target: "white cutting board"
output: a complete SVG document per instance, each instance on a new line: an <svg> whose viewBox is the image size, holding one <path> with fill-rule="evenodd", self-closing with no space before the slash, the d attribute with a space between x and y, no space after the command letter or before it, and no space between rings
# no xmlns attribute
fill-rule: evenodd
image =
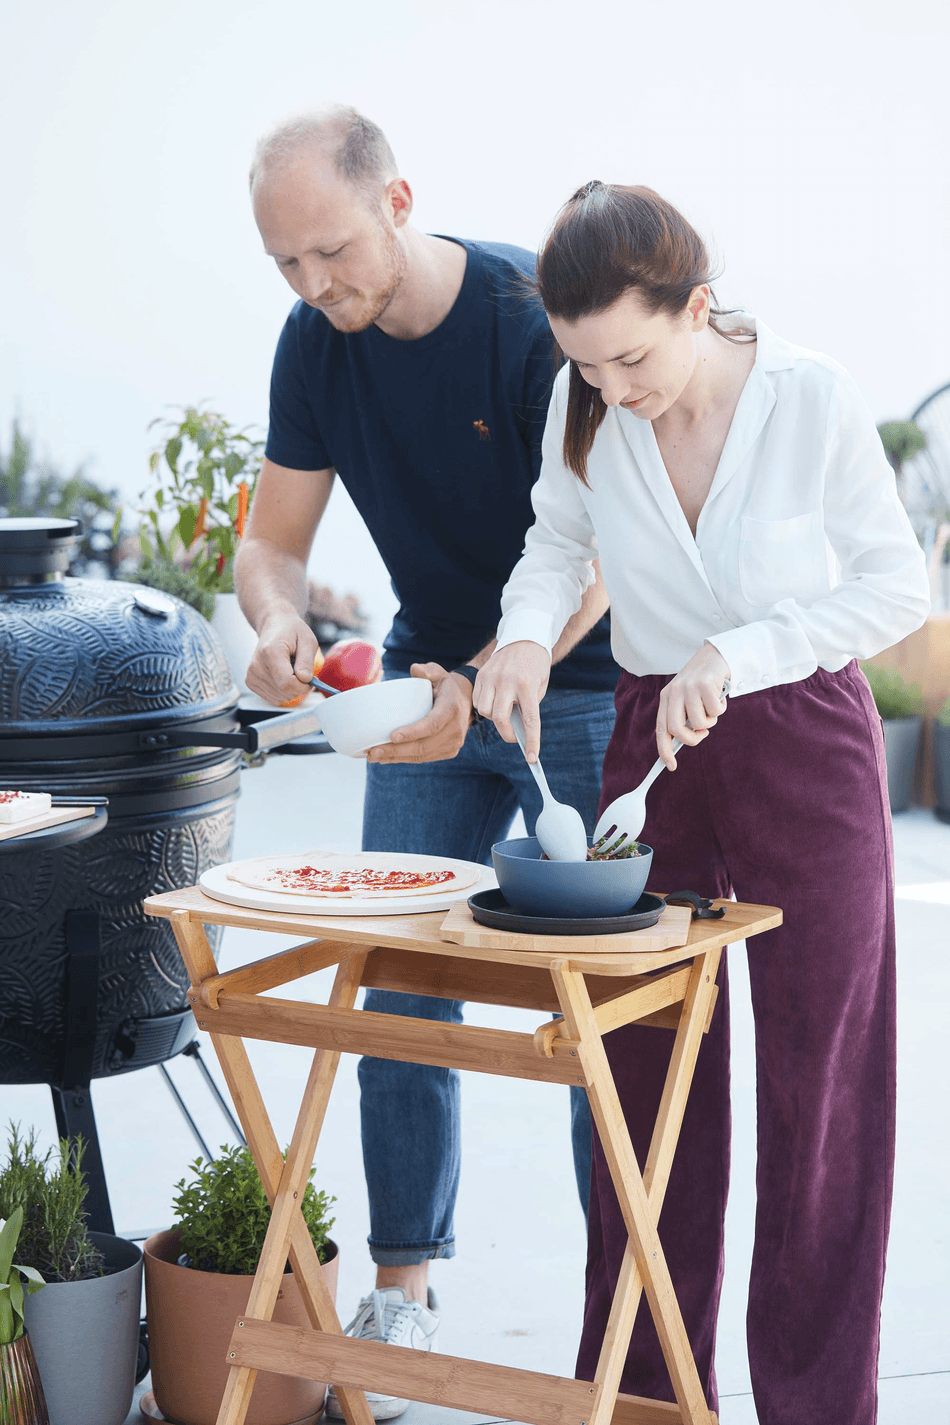
<svg viewBox="0 0 950 1425"><path fill-rule="evenodd" d="M497 882L492 868L461 861L479 872L480 881L454 891L391 898L353 899L346 901L331 901L329 897L312 897L267 891L244 885L228 878L229 864L205 870L198 881L203 893L216 900L245 908L324 917L392 915L406 915L447 910L476 892L496 888Z"/></svg>

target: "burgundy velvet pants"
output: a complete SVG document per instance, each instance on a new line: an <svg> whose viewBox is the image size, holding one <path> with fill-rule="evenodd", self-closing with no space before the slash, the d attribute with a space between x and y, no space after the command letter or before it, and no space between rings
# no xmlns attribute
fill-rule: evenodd
<svg viewBox="0 0 950 1425"><path fill-rule="evenodd" d="M651 789L642 840L655 849L649 888L667 892L683 889L783 908L784 924L749 941L748 954L755 1024L757 1085L757 1204L747 1323L751 1375L760 1425L872 1425L876 1418L879 1324L893 1175L895 1090L895 961L890 824L886 792L882 728L864 676L855 662L836 674L819 671L806 680L735 698L703 744L680 751L676 773L663 772ZM723 1264L723 1223L729 1179L729 1024L725 964L719 1000L701 1050L658 1229L708 1402L717 1409L714 1349ZM577 1377L593 1378L627 1236L599 1142L595 1134L585 1315ZM645 1161L672 1044L672 1031L628 1025L604 1040L639 1163ZM639 783L656 758L655 721L659 692L670 678L622 675L617 692L617 723L604 765L602 806ZM674 1397L646 1300L642 1300L620 1389L668 1401Z"/></svg>

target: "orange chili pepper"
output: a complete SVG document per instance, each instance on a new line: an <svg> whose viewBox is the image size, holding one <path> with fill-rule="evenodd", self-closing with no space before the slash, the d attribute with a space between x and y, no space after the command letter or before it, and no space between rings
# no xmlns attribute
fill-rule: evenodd
<svg viewBox="0 0 950 1425"><path fill-rule="evenodd" d="M238 499L235 526L238 537L243 537L248 510L249 500L249 488L246 481L241 481L238 487Z"/></svg>
<svg viewBox="0 0 950 1425"><path fill-rule="evenodd" d="M209 502L206 497L202 497L199 508L192 539L189 543L188 548L191 548L195 541L203 535L205 530Z"/></svg>

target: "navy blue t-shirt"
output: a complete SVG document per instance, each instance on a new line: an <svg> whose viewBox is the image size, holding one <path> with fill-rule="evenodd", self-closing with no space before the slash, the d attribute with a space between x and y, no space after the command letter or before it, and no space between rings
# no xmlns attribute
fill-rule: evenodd
<svg viewBox="0 0 950 1425"><path fill-rule="evenodd" d="M540 470L540 447L553 377L552 338L545 314L522 280L534 272L534 257L526 250L507 245L464 241L468 259L460 292L448 315L436 329L419 339L398 340L373 325L358 333L337 332L322 313L300 301L293 307L279 339L272 375L267 457L296 471L335 468L363 518L389 572L400 607L385 643L385 668L406 673L413 662L436 661L449 669L465 662L494 636L500 616L500 593L523 549L525 532L534 520L529 491ZM619 674L610 652L607 617L552 671L551 686L611 690Z"/></svg>

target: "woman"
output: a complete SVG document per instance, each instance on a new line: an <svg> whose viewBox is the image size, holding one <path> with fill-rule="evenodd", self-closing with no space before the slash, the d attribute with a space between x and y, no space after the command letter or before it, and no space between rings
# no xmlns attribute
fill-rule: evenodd
<svg viewBox="0 0 950 1425"><path fill-rule="evenodd" d="M519 702L535 755L552 645L600 563L611 602L614 654L621 667L616 726L605 760L601 806L640 783L658 751L672 773L653 785L642 839L655 849L651 884L784 907L783 927L753 940L748 950L756 1030L758 1101L757 1214L747 1337L755 1398L761 1425L871 1425L876 1418L877 1338L894 1161L894 947L891 846L880 721L858 663L919 627L929 605L923 558L901 505L869 411L850 378L834 361L783 342L755 318L716 311L705 246L681 214L650 190L591 183L566 203L540 253L537 286L566 363L555 383L526 549L504 592L497 650L477 679L475 705L510 739L509 709ZM659 1229L709 1405L717 1408L714 1354L729 1156L728 1003L723 991L702 1048ZM595 1144L586 1308L577 1375L592 1379L627 1236L600 1147ZM607 1045L635 1150L644 1162L671 1046L668 1034L634 1025L609 1035ZM621 1389L646 1397L674 1398L646 1304L638 1315Z"/></svg>

